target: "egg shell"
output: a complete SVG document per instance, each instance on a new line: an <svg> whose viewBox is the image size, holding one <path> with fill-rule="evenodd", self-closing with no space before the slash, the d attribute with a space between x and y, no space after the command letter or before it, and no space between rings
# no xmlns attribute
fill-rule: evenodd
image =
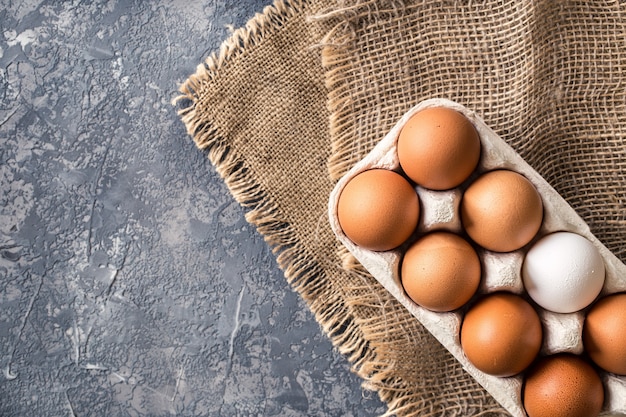
<svg viewBox="0 0 626 417"><path fill-rule="evenodd" d="M578 311L590 305L598 295L602 289L605 277L605 270L604 261L596 247L589 241L579 234L568 232L556 232L544 236L532 245L526 255L522 269L522 277L525 289L533 300L545 309L558 313L570 313Z"/></svg>
<svg viewBox="0 0 626 417"><path fill-rule="evenodd" d="M504 378L493 376L480 371L467 360L461 347L459 334L463 316L462 311L439 313L420 307L407 296L402 287L399 275L399 267L402 254L399 250L380 252L370 251L353 244L342 232L337 220L337 197L348 180L359 172L376 167L391 169L400 169L396 148L397 138L401 128L412 115L425 108L442 106L451 108L465 115L474 125L481 141L481 157L475 174L497 169L508 169L524 175L535 187L541 196L544 210L543 222L538 237L557 231L570 231L585 237L598 249L605 263L606 276L601 295L626 291L626 266L592 235L587 225L565 200L474 112L455 102L438 97L420 102L405 113L388 133L362 160L357 163L339 180L329 196L328 213L331 227L337 238L355 257L412 315L416 317L485 389L514 417L526 417L522 402L523 375ZM495 253L485 250L479 252L483 270L483 278L479 290L481 294L504 290L519 293L523 290L520 270L524 252ZM547 355L562 352L579 353L582 345L581 330L584 317L582 312L563 314L554 313L538 308L544 329L544 340L541 353ZM602 379L605 383L606 399L602 416L626 416L626 378L602 373ZM455 216L459 218L458 203L461 193L450 190L440 192L455 197L443 204L455 211ZM428 193L416 186L423 212L433 201L432 191ZM422 233L424 229L437 230L439 226L436 220L425 226L420 218L416 233ZM441 227L455 227L446 214ZM436 204L442 204L442 199L438 199Z"/></svg>
<svg viewBox="0 0 626 417"><path fill-rule="evenodd" d="M451 311L461 307L470 300L478 288L481 277L481 267L478 255L472 246L464 239L458 235L448 232L437 231L425 235L411 245L406 251L401 264L401 278L402 284L409 297L418 304L433 311Z"/></svg>
<svg viewBox="0 0 626 417"><path fill-rule="evenodd" d="M383 169L371 169L354 176L346 185L339 197L337 209L338 220L344 233L354 242L362 247L377 251L389 250L398 247L409 238L417 226L419 215L419 202L417 194L410 183L401 175L391 170Z"/></svg>
<svg viewBox="0 0 626 417"><path fill-rule="evenodd" d="M542 326L538 315L531 305L520 296L506 292L496 292L482 297L465 313L461 328L461 344L464 352L469 361L482 371L491 375L506 377L518 374L526 369L535 359L539 353L542 343Z"/></svg>
<svg viewBox="0 0 626 417"><path fill-rule="evenodd" d="M594 362L604 370L621 375L626 375L626 293L619 293L610 295L600 300L590 308L586 317L583 329L583 341L586 351Z"/></svg>
<svg viewBox="0 0 626 417"><path fill-rule="evenodd" d="M547 356L539 360L528 373L524 388L523 399L528 417L591 417L598 416L604 403L604 388L600 377L589 363L580 357L570 354L558 354L551 356Z"/></svg>
<svg viewBox="0 0 626 417"><path fill-rule="evenodd" d="M405 173L416 183L425 188L437 190L447 190L458 186L466 180L474 170L478 163L480 155L480 141L477 133L471 122L460 113L452 109L444 107L432 107L415 114L407 120L400 132L398 138L397 150L399 163Z"/></svg>
<svg viewBox="0 0 626 417"><path fill-rule="evenodd" d="M494 170L485 173L471 183L463 195L460 208L462 222L464 229L473 240L481 246L489 250L500 252L508 252L520 249L531 241L539 230L542 222L543 212L541 198L535 188L522 174L509 170Z"/></svg>

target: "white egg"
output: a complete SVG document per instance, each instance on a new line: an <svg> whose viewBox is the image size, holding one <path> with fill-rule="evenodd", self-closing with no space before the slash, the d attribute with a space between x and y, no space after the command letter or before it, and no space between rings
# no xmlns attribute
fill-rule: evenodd
<svg viewBox="0 0 626 417"><path fill-rule="evenodd" d="M558 313L570 313L583 309L593 302L600 292L603 286L605 277L605 267L604 262L597 248L588 240L582 236L575 233L565 232L558 232L547 235L534 244L526 255L522 268L522 277L525 288L529 295L537 304L546 309Z"/></svg>

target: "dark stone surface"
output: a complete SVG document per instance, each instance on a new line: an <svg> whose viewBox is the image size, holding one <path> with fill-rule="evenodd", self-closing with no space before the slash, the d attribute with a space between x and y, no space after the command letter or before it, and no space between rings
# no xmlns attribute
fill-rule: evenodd
<svg viewBox="0 0 626 417"><path fill-rule="evenodd" d="M0 370L0 416L159 416L163 415L212 416L362 416L381 414L385 409L375 395L360 388L361 381L350 371L348 362L333 349L299 296L289 288L263 238L244 220L243 213L202 153L196 149L171 104L180 83L230 34L227 25L239 27L270 0L222 1L13 1L0 1Z"/></svg>

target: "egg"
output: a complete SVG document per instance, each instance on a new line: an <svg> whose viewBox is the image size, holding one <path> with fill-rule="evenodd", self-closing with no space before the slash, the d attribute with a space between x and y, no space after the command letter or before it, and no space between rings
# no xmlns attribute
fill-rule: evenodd
<svg viewBox="0 0 626 417"><path fill-rule="evenodd" d="M400 274L402 285L408 296L415 302L425 308L435 311L451 311L463 306L474 294L479 286L481 274L481 267L479 258L475 250L466 240L459 236L448 232L432 232L422 237L410 246L403 257Z"/></svg>
<svg viewBox="0 0 626 417"><path fill-rule="evenodd" d="M544 357L529 370L526 376L523 391L523 404L529 417L593 417L598 415L602 408L604 400L604 389L600 377L589 363L577 356L567 353Z"/></svg>
<svg viewBox="0 0 626 417"><path fill-rule="evenodd" d="M475 169L479 161L481 148L479 136L472 123L462 114L452 109L440 107L434 107L421 110L412 116L402 128L398 136L397 153L400 165L409 178L425 188L436 190L444 190L456 187L465 181Z"/></svg>
<svg viewBox="0 0 626 417"><path fill-rule="evenodd" d="M361 247L374 251L384 251L396 248L409 238L417 226L420 211L418 195L408 180L396 172L385 169L370 169L356 175L348 181L338 198L337 211L337 216L341 229L350 240Z"/></svg>
<svg viewBox="0 0 626 417"><path fill-rule="evenodd" d="M510 252L521 248L530 242L540 229L543 217L543 206L541 197L531 182L519 173L508 170L494 170L483 174L469 185L462 198L460 207L462 224L469 236L479 245L486 249L497 252Z"/></svg>
<svg viewBox="0 0 626 417"><path fill-rule="evenodd" d="M531 364L538 354L541 348L543 333L539 316L530 304L520 296L505 292L498 292L485 296L481 299L467 311L461 326L460 340L462 349L469 361L482 372L492 375L502 377L512 376L523 371Z"/></svg>
<svg viewBox="0 0 626 417"><path fill-rule="evenodd" d="M537 304L546 309L558 313L570 313L581 310L591 304L601 291L605 278L605 267L603 259L596 247L586 238L578 234L570 232L556 232L545 236L532 245L525 257L522 267L522 278L524 286L529 295Z"/></svg>
<svg viewBox="0 0 626 417"><path fill-rule="evenodd" d="M583 342L584 348L593 362L606 371L620 375L626 375L626 293L619 293L604 297L592 306L586 316L583 328Z"/></svg>

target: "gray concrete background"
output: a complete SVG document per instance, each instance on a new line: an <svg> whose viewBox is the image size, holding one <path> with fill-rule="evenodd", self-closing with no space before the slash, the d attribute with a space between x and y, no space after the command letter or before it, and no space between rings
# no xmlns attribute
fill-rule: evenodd
<svg viewBox="0 0 626 417"><path fill-rule="evenodd" d="M241 26L271 0L225 1L14 1L0 0L0 370L0 416L370 416L386 411L375 394L362 390L347 361L335 351L300 298L290 289L264 241L244 219L243 213L202 153L196 149L170 103L180 83L230 34L226 25Z"/></svg>

